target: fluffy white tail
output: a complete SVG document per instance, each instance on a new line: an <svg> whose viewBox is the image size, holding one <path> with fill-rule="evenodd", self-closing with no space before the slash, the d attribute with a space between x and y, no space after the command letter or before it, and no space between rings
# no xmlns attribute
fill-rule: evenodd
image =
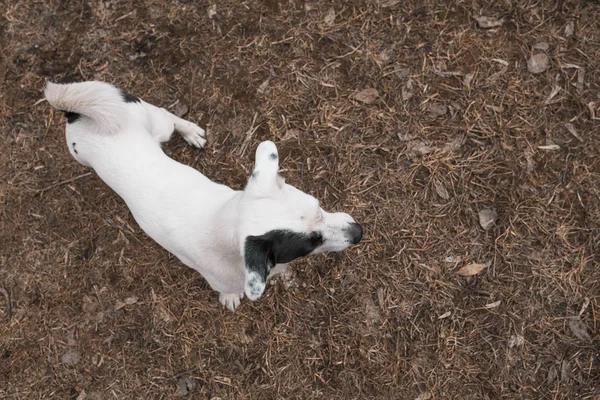
<svg viewBox="0 0 600 400"><path fill-rule="evenodd" d="M98 131L104 133L113 133L118 132L126 117L126 109L123 94L119 89L108 83L95 81L94 81L67 84L57 84L48 82L44 91L47 100L51 106L60 111L75 113L93 120L98 127Z"/></svg>

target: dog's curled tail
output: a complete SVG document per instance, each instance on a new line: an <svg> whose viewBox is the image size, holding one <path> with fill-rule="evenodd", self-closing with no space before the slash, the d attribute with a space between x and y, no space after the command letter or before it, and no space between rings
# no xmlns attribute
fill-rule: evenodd
<svg viewBox="0 0 600 400"><path fill-rule="evenodd" d="M82 82L66 84L59 84L48 82L44 90L46 99L52 107L66 114L69 122L77 121L80 117L89 118L97 125L98 132L111 134L118 132L123 122L126 118L126 112L125 105L126 99L125 95L121 90L106 82L94 81Z"/></svg>

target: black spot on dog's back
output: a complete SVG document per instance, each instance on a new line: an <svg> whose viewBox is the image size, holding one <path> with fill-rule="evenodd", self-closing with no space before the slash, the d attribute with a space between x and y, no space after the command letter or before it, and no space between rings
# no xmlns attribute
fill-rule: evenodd
<svg viewBox="0 0 600 400"><path fill-rule="evenodd" d="M73 152L76 154L78 154L78 151L76 149L76 142L73 142L72 144Z"/></svg>
<svg viewBox="0 0 600 400"><path fill-rule="evenodd" d="M278 158L278 154L276 153L271 153L270 156L271 160L277 160Z"/></svg>
<svg viewBox="0 0 600 400"><path fill-rule="evenodd" d="M67 123L74 123L82 116L78 113L66 111L62 111L67 119Z"/></svg>
<svg viewBox="0 0 600 400"><path fill-rule="evenodd" d="M123 99L126 103L140 103L141 101L139 97L121 90L121 95Z"/></svg>

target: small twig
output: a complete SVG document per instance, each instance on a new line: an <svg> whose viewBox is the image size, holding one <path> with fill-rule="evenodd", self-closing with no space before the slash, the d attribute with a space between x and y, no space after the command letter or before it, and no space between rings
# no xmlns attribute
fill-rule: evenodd
<svg viewBox="0 0 600 400"><path fill-rule="evenodd" d="M9 322L13 314L12 313L11 302L10 297L6 289L0 287L0 293L4 296L6 303L6 318Z"/></svg>
<svg viewBox="0 0 600 400"><path fill-rule="evenodd" d="M46 187L42 189L38 190L37 194L41 194L55 187L56 187L69 183L73 182L91 175L92 173L93 172L88 172L83 174L82 174L72 178L59 182L53 184Z"/></svg>
<svg viewBox="0 0 600 400"><path fill-rule="evenodd" d="M238 153L239 156L243 156L253 135L256 131L260 125L260 124L255 127L254 125L256 121L258 115L257 111L254 115L252 123L250 129L246 132L246 137Z"/></svg>

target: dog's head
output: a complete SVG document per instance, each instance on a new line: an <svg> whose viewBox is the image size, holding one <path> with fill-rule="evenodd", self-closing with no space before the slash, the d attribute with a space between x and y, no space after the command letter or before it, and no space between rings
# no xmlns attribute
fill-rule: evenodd
<svg viewBox="0 0 600 400"><path fill-rule="evenodd" d="M250 300L257 300L264 291L267 278L272 268L277 264L284 264L305 255L334 251L341 251L362 239L362 227L347 213L328 213L321 208L317 199L287 184L279 174L279 159L277 149L273 142L265 141L260 144L256 151L255 168L244 191L241 207L240 233L246 271L245 293Z"/></svg>

